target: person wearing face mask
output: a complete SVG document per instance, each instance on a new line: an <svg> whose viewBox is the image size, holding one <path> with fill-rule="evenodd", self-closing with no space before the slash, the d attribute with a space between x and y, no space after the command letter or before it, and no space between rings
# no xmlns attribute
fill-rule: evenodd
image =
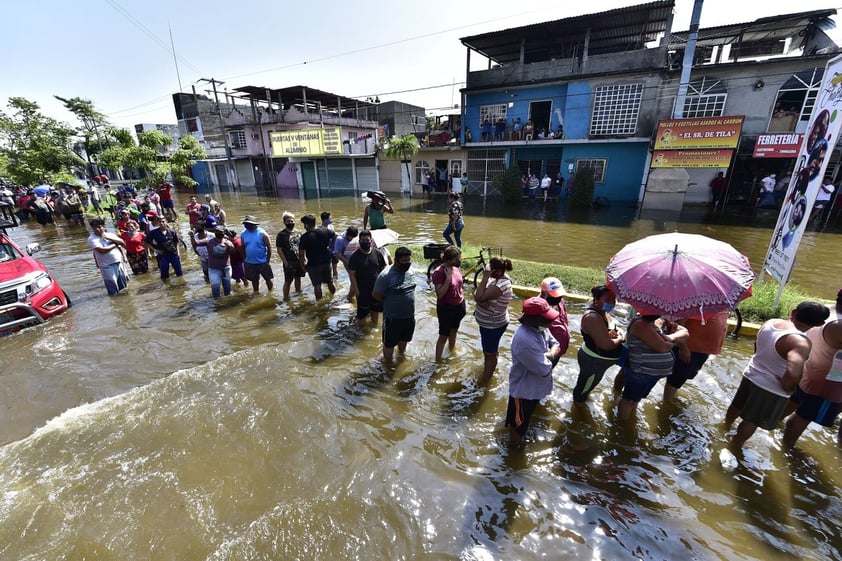
<svg viewBox="0 0 842 561"><path fill-rule="evenodd" d="M508 307L513 297L511 278L505 273L512 270L511 260L498 257L493 257L483 272L482 280L478 283L474 295L476 304L474 316L478 322L484 358L483 374L480 380L481 385L487 384L494 374L498 361L499 343L508 326L509 320Z"/></svg>
<svg viewBox="0 0 842 561"><path fill-rule="evenodd" d="M466 316L466 305L463 293L463 280L460 269L461 263L461 252L458 248L451 245L444 250L442 264L432 272L431 279L435 289L437 298L436 308L439 326L438 337L435 349L435 359L438 363L441 359L446 341L452 355L457 334L461 321Z"/></svg>
<svg viewBox="0 0 842 561"><path fill-rule="evenodd" d="M622 344L625 340L623 333L617 329L614 318L610 313L615 307L616 297L613 291L605 285L599 285L592 288L592 301L581 318L581 330L583 341L577 355L579 374L573 393L573 403L582 406L587 400L589 393L599 384L608 368L612 366L620 358L623 349Z"/></svg>
<svg viewBox="0 0 842 561"><path fill-rule="evenodd" d="M562 355L566 352L569 346L570 336L568 318L565 304L563 298L567 294L562 282L557 278L553 277L549 277L542 280L540 297L547 301L558 313L558 315L549 328L551 334L560 346Z"/></svg>
<svg viewBox="0 0 842 561"><path fill-rule="evenodd" d="M553 386L552 371L562 355L560 347L550 337L547 329L560 313L541 297L534 297L523 301L523 313L519 319L520 325L513 336L511 346L511 358L512 362L509 372L509 396L505 423L510 433L510 443L512 447L519 447L525 434L529 427L531 417L540 400L550 394Z"/></svg>
<svg viewBox="0 0 842 561"><path fill-rule="evenodd" d="M288 301L291 287L294 282L296 292L301 293L301 279L305 274L299 260L299 244L301 233L295 230L295 217L291 212L285 211L282 216L284 224L284 229L277 234L276 241L277 250L283 264L284 277L283 292L283 299Z"/></svg>
<svg viewBox="0 0 842 561"><path fill-rule="evenodd" d="M386 261L380 252L372 248L371 231L363 230L358 237L358 248L346 261L350 281L349 296L355 298L357 303L357 310L356 319L358 327L363 327L369 315L373 324L377 325L381 308L380 303L372 300L372 292L378 276L386 266Z"/></svg>
<svg viewBox="0 0 842 561"><path fill-rule="evenodd" d="M385 213L394 214L394 210L390 201L382 192L376 191L368 191L370 202L366 207L364 213L363 229L377 230L386 228Z"/></svg>
<svg viewBox="0 0 842 561"><path fill-rule="evenodd" d="M308 275L313 286L315 298L319 300L323 295L321 285L326 284L331 294L335 293L336 289L331 272L331 248L336 233L322 226L316 226L316 219L314 215L308 214L301 219L306 231L300 238L299 247L299 261L303 269Z"/></svg>
<svg viewBox="0 0 842 561"><path fill-rule="evenodd" d="M260 227L253 216L244 216L243 223L245 230L240 234L243 244L243 251L242 255L244 262L245 278L252 283L253 293L258 293L261 275L264 279L269 293L273 288L273 281L274 275L270 264L271 250L271 244L268 234Z"/></svg>
<svg viewBox="0 0 842 561"><path fill-rule="evenodd" d="M679 322L689 331L689 338L685 344L676 346L674 350L676 357L672 374L668 377L664 389L663 402L672 402L677 392L685 382L694 378L711 355L717 355L721 353L727 331L727 324L729 312L721 312L703 318L691 318Z"/></svg>
<svg viewBox="0 0 842 561"><path fill-rule="evenodd" d="M405 353L407 343L411 341L415 331L415 299L414 295L416 284L410 271L411 265L411 250L405 247L400 247L396 250L393 265L380 273L375 283L372 293L373 300L381 302L384 316L382 330L383 356L384 362L391 363L393 359L394 350L396 346L401 354Z"/></svg>

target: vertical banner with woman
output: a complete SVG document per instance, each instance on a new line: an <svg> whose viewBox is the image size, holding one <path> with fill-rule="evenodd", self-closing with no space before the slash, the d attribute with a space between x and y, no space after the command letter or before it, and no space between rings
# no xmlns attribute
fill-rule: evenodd
<svg viewBox="0 0 842 561"><path fill-rule="evenodd" d="M764 267L783 287L789 280L794 265L798 247L809 218L828 164L828 159L836 144L842 122L842 115L839 111L842 107L842 56L838 56L828 62L803 142L799 151L798 162L789 184L764 263Z"/></svg>

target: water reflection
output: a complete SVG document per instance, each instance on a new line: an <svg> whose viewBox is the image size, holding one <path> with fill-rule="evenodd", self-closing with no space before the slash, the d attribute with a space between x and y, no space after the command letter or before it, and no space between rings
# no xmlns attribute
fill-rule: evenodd
<svg viewBox="0 0 842 561"><path fill-rule="evenodd" d="M336 297L314 303L310 286L286 303L275 294L254 296L241 287L230 297L213 301L194 256L187 256L185 277L164 285L153 275L133 281L128 295L107 299L85 243L86 229L62 226L52 231L23 227L13 234L19 242L42 241L44 259L77 303L70 312L44 325L0 340L4 392L0 396L0 519L0 559L138 559L152 556L191 559L395 558L470 559L767 559L771 557L839 559L842 483L835 467L842 459L830 431L807 429L800 453L785 455L778 450L779 433L757 433L737 470L723 469L717 455L729 438L719 424L751 350L751 341L727 341L722 355L711 359L671 406L659 404L657 388L627 428L615 425L611 370L583 412L572 408L577 336L556 370L554 391L538 415L526 450L509 451L503 421L507 396L507 352L515 326L504 335L498 374L487 389L476 385L483 363L476 323L466 318L457 342L457 357L438 365L432 361L437 330L432 292L419 281L417 331L406 358L390 369L379 363L380 330L353 327L354 311L343 302L348 282L343 273ZM655 227L634 220L625 227L471 215L465 232L468 241L489 240L514 256L552 256L562 262L591 261ZM338 226L362 219L362 205L357 199L257 200L224 201L230 217L255 214L271 234L278 232L284 207L298 214L330 209ZM445 225L443 202L405 199L388 222L411 244L434 238ZM571 329L576 334L583 307L570 305ZM744 243L751 229L734 227L731 234Z"/></svg>

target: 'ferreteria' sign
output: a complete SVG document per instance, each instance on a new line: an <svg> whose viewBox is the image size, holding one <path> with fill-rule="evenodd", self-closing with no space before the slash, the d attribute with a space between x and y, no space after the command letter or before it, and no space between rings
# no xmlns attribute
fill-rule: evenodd
<svg viewBox="0 0 842 561"><path fill-rule="evenodd" d="M330 127L326 128L275 132L270 134L270 140L273 152L275 157L307 157L337 155L342 155L341 127Z"/></svg>

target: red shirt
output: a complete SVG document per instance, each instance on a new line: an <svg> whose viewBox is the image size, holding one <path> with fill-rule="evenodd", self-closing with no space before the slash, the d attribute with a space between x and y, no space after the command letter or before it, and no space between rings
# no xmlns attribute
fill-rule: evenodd
<svg viewBox="0 0 842 561"><path fill-rule="evenodd" d="M185 210L188 215L189 219L189 223L192 225L200 218L201 214L201 205L197 202L195 203L191 203L186 206Z"/></svg>
<svg viewBox="0 0 842 561"><path fill-rule="evenodd" d="M143 233L138 231L133 237L127 231L121 231L119 235L124 241L126 245L126 252L132 254L138 254L145 251L144 242L146 237Z"/></svg>
<svg viewBox="0 0 842 561"><path fill-rule="evenodd" d="M167 201L172 200L171 186L167 184L161 185L158 189L161 201Z"/></svg>

